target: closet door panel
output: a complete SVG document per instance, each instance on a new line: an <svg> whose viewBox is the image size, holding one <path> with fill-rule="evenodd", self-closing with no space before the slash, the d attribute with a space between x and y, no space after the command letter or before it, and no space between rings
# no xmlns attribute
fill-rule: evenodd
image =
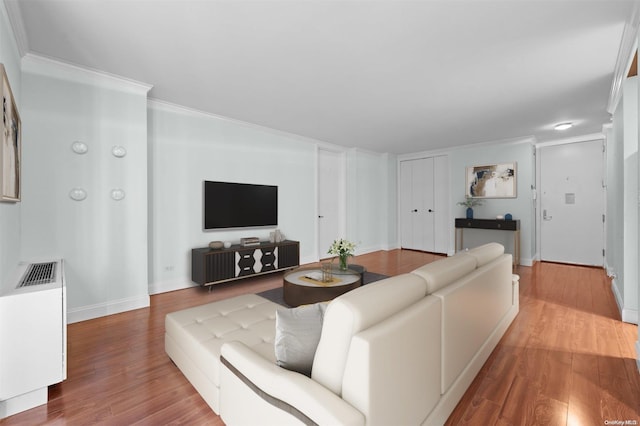
<svg viewBox="0 0 640 426"><path fill-rule="evenodd" d="M412 165L413 161L402 161L400 164L400 186L399 190L400 196L400 227L401 247L408 249L416 249L414 242L414 223L415 211L413 193L413 169Z"/></svg>
<svg viewBox="0 0 640 426"><path fill-rule="evenodd" d="M420 205L418 214L420 223L421 233L421 237L420 250L433 252L435 248L434 211L434 158L426 158L419 160L419 179L414 184L414 192L419 193Z"/></svg>

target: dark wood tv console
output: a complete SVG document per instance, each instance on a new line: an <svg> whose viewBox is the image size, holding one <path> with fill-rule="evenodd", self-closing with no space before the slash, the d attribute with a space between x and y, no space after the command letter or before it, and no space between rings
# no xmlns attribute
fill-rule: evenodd
<svg viewBox="0 0 640 426"><path fill-rule="evenodd" d="M233 245L229 248L215 249L207 248L192 248L192 281L203 286L207 286L251 276L285 270L299 266L299 242L286 240L278 243L262 242L257 245L251 246Z"/></svg>

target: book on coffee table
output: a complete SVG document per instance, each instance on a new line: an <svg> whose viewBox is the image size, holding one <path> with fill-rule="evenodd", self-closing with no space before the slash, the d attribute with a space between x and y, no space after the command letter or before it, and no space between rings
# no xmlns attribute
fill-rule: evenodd
<svg viewBox="0 0 640 426"><path fill-rule="evenodd" d="M315 272L310 272L304 275L307 278L317 281L322 282L323 280L323 276L322 272L314 271Z"/></svg>

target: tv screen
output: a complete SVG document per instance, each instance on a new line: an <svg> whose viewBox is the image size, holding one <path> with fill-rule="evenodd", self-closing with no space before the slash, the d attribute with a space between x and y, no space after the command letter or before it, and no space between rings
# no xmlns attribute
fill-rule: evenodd
<svg viewBox="0 0 640 426"><path fill-rule="evenodd" d="M204 230L227 228L276 226L278 214L278 186L208 181L204 181Z"/></svg>

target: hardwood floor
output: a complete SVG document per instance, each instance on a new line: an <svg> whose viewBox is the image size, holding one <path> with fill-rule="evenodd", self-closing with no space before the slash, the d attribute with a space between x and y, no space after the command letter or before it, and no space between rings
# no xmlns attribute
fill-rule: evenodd
<svg viewBox="0 0 640 426"><path fill-rule="evenodd" d="M621 323L608 278L601 269L540 263L533 268L519 267L516 272L520 275L520 312L448 420L447 425L604 425L606 421L634 421L640 424L640 377L635 362L635 343L638 331L637 326ZM50 403L0 421L0 425L70 424L145 425L172 424L223 425L221 419L213 413L164 353L164 316L170 312L244 293L259 292L282 285L282 273L216 286L212 292L197 287L151 296L152 307L68 325L68 377L66 382L50 387ZM366 266L370 271L390 275L408 272L440 257L432 254L403 250L387 251L358 256L353 262Z"/></svg>

